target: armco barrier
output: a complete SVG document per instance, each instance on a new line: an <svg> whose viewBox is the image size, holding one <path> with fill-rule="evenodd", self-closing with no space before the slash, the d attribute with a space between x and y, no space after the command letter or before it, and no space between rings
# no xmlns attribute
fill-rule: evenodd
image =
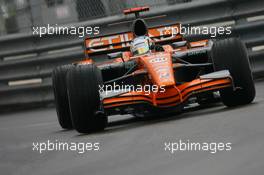
<svg viewBox="0 0 264 175"><path fill-rule="evenodd" d="M0 38L0 108L2 108L52 103L53 99L51 76L51 72L54 67L58 65L65 64L75 61L80 60L84 57L82 48L83 44L83 39L78 38L78 36L66 35L57 35L38 37L30 33L28 34L22 34L8 35ZM259 77L264 75L264 0L253 0L249 1L239 0L216 0L212 1L202 0L189 3L160 8L148 12L143 16L147 18L149 26L155 26L180 22L184 24L189 24L197 26L228 25L232 26L232 36L240 37L247 47L253 72L255 77ZM100 26L101 34L107 34L130 30L128 23L118 24L119 22L131 20L132 16L120 16L113 16L77 24L73 25L80 26ZM208 36L196 36L186 36L187 39L194 40L210 37ZM149 18L147 17L160 16L159 18ZM113 23L117 25L108 25Z"/></svg>

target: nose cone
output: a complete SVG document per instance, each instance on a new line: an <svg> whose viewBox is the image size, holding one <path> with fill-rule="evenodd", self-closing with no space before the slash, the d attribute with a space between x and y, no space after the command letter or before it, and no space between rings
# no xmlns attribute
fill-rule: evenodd
<svg viewBox="0 0 264 175"><path fill-rule="evenodd" d="M167 53L160 53L156 54L147 56L141 58L149 73L154 83L155 84L159 86L168 86L175 85L175 81L173 69L172 65L171 54Z"/></svg>

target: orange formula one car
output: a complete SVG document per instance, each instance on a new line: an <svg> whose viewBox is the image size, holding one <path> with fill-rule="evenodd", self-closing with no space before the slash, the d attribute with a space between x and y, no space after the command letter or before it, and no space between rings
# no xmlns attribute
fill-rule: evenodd
<svg viewBox="0 0 264 175"><path fill-rule="evenodd" d="M152 28L148 28L144 20L139 16L139 12L147 11L149 7L140 7L124 10L125 14L135 13L136 19L133 21L132 30L128 32L94 38L87 38L85 41L86 51L86 59L80 62L58 67L53 71L53 84L57 111L59 122L62 127L67 129L74 128L81 133L103 130L107 124L107 116L118 114L132 114L136 116L143 116L160 114L177 111L181 111L187 104L195 102L204 103L213 99L215 92L219 92L222 102L227 106L234 106L247 104L252 102L255 97L255 88L247 54L245 47L239 39L233 38L215 41L209 40L205 40L194 42L188 42L181 35L176 32L180 24ZM110 61L94 63L91 57L108 57Z"/></svg>

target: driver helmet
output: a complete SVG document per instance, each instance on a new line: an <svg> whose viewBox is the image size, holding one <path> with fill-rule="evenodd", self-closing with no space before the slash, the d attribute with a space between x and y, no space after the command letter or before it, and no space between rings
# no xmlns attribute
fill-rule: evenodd
<svg viewBox="0 0 264 175"><path fill-rule="evenodd" d="M140 37L136 37L131 43L130 49L132 54L134 55L132 56L136 56L146 54L150 52L152 44L153 46L154 44L154 43L151 39L150 37L146 36L138 36Z"/></svg>

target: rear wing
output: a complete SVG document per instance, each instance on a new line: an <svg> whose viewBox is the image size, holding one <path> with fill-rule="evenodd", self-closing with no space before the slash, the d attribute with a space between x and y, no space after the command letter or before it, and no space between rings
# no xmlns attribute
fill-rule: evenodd
<svg viewBox="0 0 264 175"><path fill-rule="evenodd" d="M126 32L124 33L120 33L111 35L107 35L99 37L86 38L85 41L85 45L86 51L85 49L86 56L100 55L110 53L121 51L129 50L130 43L133 39L134 37L132 32ZM182 36L178 33L180 24L176 24L172 25L165 26L150 28L148 31L149 37L153 39L155 43L158 43L162 45L164 44L171 43L176 41L183 40Z"/></svg>

